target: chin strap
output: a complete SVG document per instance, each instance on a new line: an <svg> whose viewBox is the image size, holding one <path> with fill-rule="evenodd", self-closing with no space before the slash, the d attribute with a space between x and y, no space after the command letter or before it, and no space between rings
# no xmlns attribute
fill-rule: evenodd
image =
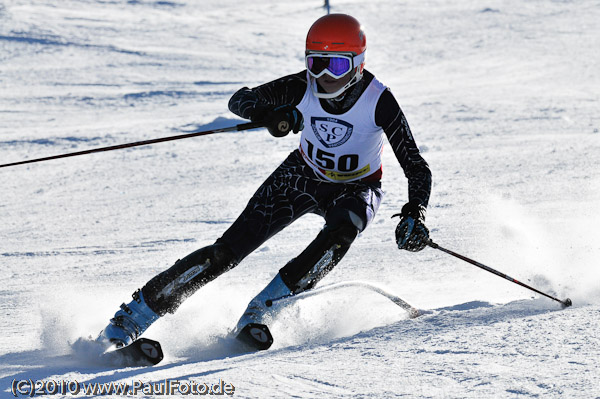
<svg viewBox="0 0 600 399"><path fill-rule="evenodd" d="M333 93L329 93L319 92L317 83L315 78L310 77L310 84L314 95L319 98L326 99L333 99L339 96L345 92L349 88L362 79L362 73L358 71L361 67L357 67L357 70L354 75L350 81L345 85L337 91Z"/></svg>

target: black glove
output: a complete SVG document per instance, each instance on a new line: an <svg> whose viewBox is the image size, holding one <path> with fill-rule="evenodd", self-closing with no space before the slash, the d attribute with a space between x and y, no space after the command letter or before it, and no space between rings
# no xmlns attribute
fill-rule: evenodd
<svg viewBox="0 0 600 399"><path fill-rule="evenodd" d="M392 217L400 216L400 221L397 226L395 231L396 241L399 249L403 249L414 252L420 251L426 246L429 241L429 232L424 223L425 215L426 211L424 206L416 202L409 202L403 206L401 213L393 215Z"/></svg>
<svg viewBox="0 0 600 399"><path fill-rule="evenodd" d="M262 122L269 132L269 133L275 137L281 137L285 136L291 131L297 133L304 128L302 114L294 105L283 105L274 107L266 105L259 105L257 104L251 117L252 122Z"/></svg>

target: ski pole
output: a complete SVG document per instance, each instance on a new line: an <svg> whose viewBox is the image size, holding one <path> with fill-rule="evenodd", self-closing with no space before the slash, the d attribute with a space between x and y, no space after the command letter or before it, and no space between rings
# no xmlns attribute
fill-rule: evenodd
<svg viewBox="0 0 600 399"><path fill-rule="evenodd" d="M514 283L526 288L546 297L558 302L562 304L564 308L568 307L572 305L571 299L567 298L565 300L561 300L517 280L505 274L483 264L467 257L442 247L430 240L426 243L431 247L451 255L476 266L480 268L503 278Z"/></svg>
<svg viewBox="0 0 600 399"><path fill-rule="evenodd" d="M263 127L263 123L253 122L244 123L229 127L203 131L198 131L179 135L141 141L117 145L92 149L46 157L4 164L0 165L0 168L38 162L89 154L93 153L110 151L163 142L177 140L218 133L227 132L248 130L256 128Z"/></svg>

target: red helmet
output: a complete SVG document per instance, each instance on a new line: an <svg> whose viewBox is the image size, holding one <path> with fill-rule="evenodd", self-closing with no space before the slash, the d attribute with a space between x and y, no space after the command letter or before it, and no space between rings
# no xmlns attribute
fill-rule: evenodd
<svg viewBox="0 0 600 399"><path fill-rule="evenodd" d="M350 52L356 55L363 53L366 49L366 38L364 33L361 28L360 24L354 17L344 14L329 14L318 19L310 28L306 40L306 51L341 52Z"/></svg>
<svg viewBox="0 0 600 399"><path fill-rule="evenodd" d="M349 56L352 63L350 69L352 76L351 80L339 90L334 93L323 93L318 90L315 81L318 76L313 74L311 85L316 96L322 98L333 98L338 96L361 79L364 68L364 61L366 49L366 37L359 22L354 17L344 14L330 14L322 17L315 21L309 30L306 40L306 52L307 68L310 69L309 58L318 54L329 57L339 53Z"/></svg>

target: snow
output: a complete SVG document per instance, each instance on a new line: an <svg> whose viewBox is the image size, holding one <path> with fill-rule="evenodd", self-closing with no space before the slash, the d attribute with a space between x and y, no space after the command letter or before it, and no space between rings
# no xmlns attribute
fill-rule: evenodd
<svg viewBox="0 0 600 399"><path fill-rule="evenodd" d="M0 234L0 390L8 398L13 380L62 380L84 382L158 382L167 379L213 384L222 380L235 386L234 398L413 397L424 398L539 397L600 398L600 282L598 226L600 222L600 72L600 2L592 0L420 1L331 1L332 11L354 14L364 25L368 41L367 68L392 89L433 172L434 184L427 220L434 241L574 304L569 309L430 247L416 254L396 250L393 237L396 220L390 218L407 201L406 181L388 146L384 153L384 201L374 222L358 239L340 264L322 281L322 285L353 280L378 284L426 313L413 320L387 299L369 290L350 287L290 303L273 323L274 345L268 352L239 354L227 336L250 299L318 233L323 221L309 214L261 247L241 264L188 299L177 312L158 321L144 335L161 341L167 358L155 368L110 368L72 350L75 339L97 334L123 301L154 275L197 248L212 243L238 215L255 189L297 144L297 135L274 140L264 129L214 135L118 151L1 169ZM226 109L229 97L241 86L253 86L302 69L306 29L325 12L322 1L99 1L5 0L0 6L0 164L242 123Z"/></svg>

